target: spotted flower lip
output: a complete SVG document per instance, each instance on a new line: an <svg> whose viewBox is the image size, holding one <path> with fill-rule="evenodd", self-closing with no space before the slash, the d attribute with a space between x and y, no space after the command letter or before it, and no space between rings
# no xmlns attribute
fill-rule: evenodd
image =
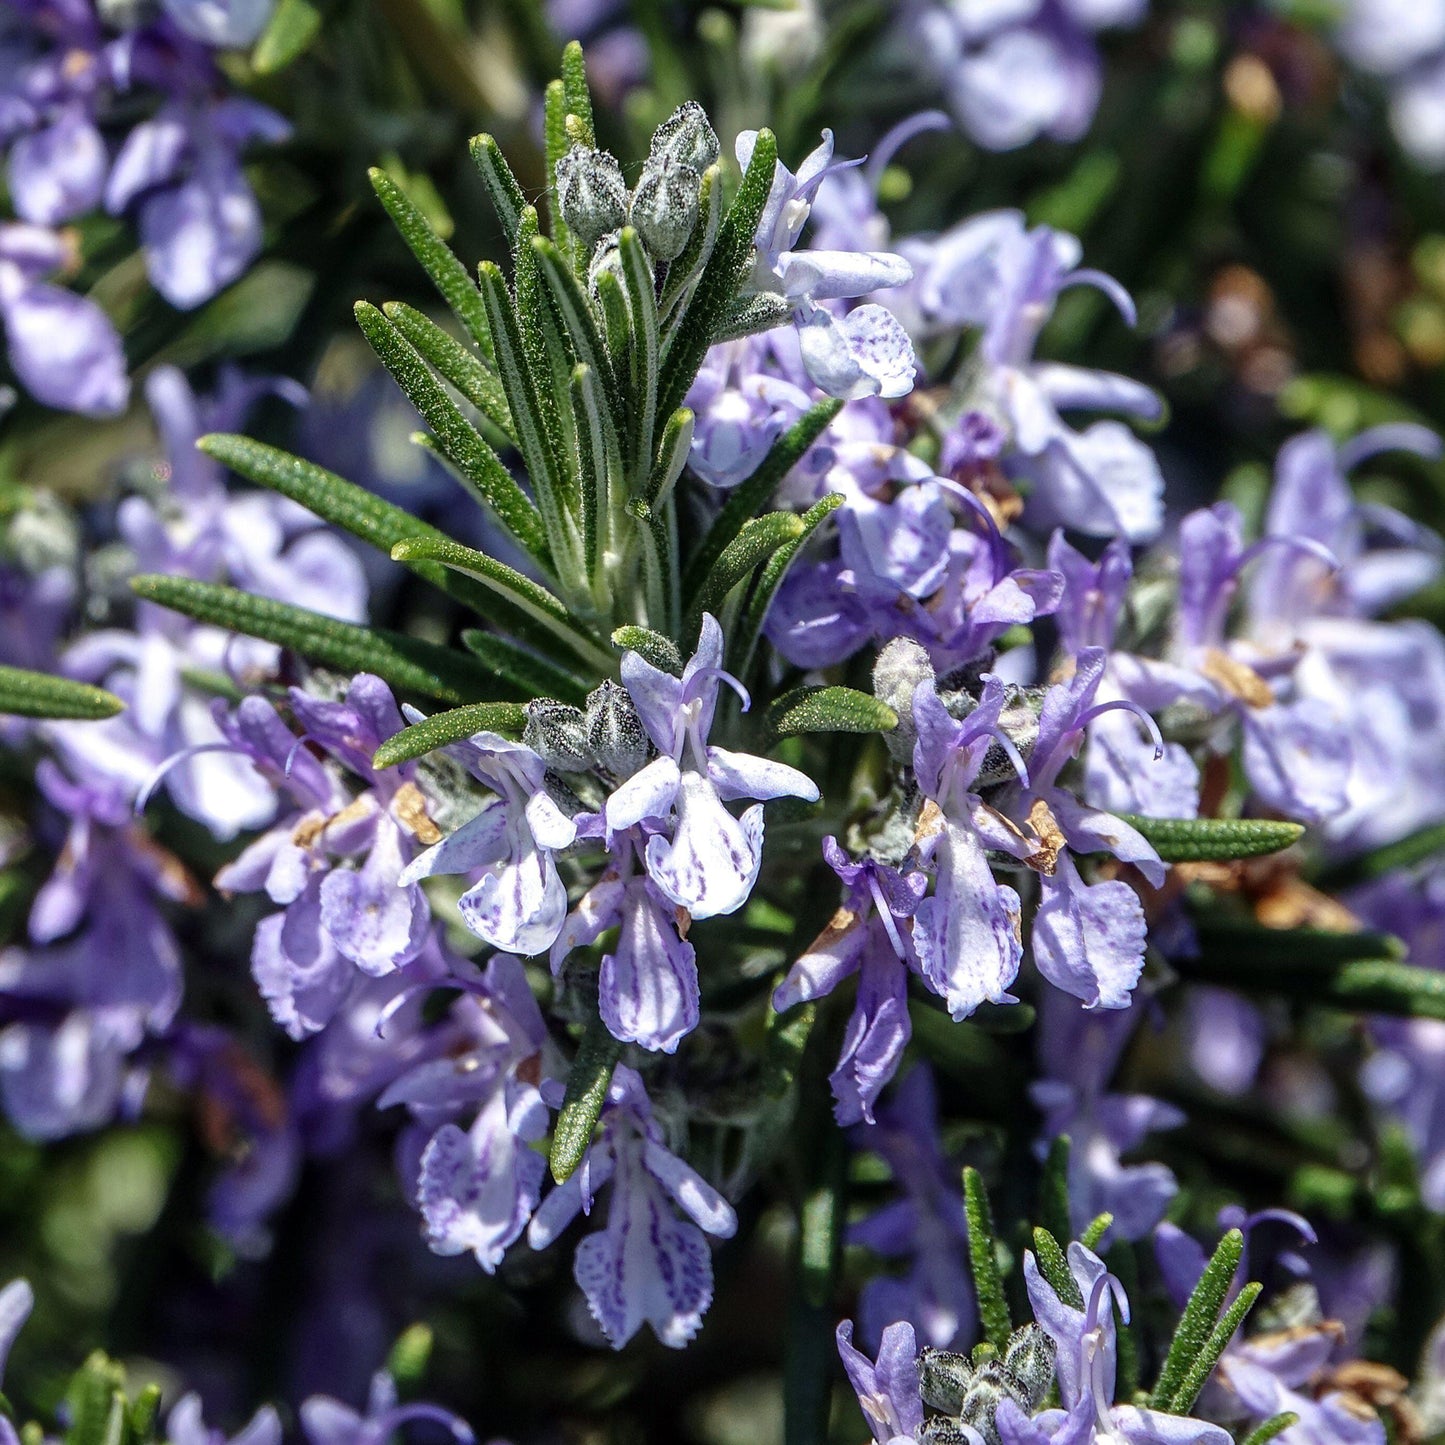
<svg viewBox="0 0 1445 1445"><path fill-rule="evenodd" d="M791 795L816 802L820 790L805 774L784 764L708 744L719 684L726 682L747 701L746 691L722 668L724 635L714 616L704 613L698 647L679 679L653 666L633 651L623 655L622 680L659 755L610 795L603 812L608 830L619 832L647 820L661 830L672 820L671 835L659 830L648 839L645 856L648 875L666 898L699 919L735 912L749 897L761 863L763 811L760 801L736 819L722 804L742 798L768 800Z"/></svg>

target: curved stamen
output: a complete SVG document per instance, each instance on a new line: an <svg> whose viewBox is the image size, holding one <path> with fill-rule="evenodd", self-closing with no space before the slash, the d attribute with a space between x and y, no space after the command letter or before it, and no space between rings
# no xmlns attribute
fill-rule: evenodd
<svg viewBox="0 0 1445 1445"><path fill-rule="evenodd" d="M374 1424L378 1439L384 1440L402 1425L415 1421L424 1420L444 1426L457 1440L469 1445L475 1440L474 1433L468 1425L456 1415L440 1406L421 1402L415 1402L385 1412Z"/></svg>
<svg viewBox="0 0 1445 1445"><path fill-rule="evenodd" d="M491 997L480 979L470 980L450 975L445 978L422 981L404 987L380 1010L373 1031L375 1037L383 1038L385 1029L400 1010L417 996L444 989L458 991L482 997Z"/></svg>
<svg viewBox="0 0 1445 1445"><path fill-rule="evenodd" d="M870 189L875 195L884 172L899 150L911 140L924 133L952 128L953 123L950 117L939 109L922 111L898 123L883 136L866 160L865 175Z"/></svg>
<svg viewBox="0 0 1445 1445"><path fill-rule="evenodd" d="M1030 776L1028 767L1015 743L999 726L982 730L998 743L1013 767L1022 786L1027 789L1030 785Z"/></svg>
<svg viewBox="0 0 1445 1445"><path fill-rule="evenodd" d="M1091 286L1100 291L1111 301L1127 324L1132 328L1137 325L1137 312L1133 299L1127 290L1114 278L1103 272L1090 268L1080 268L1070 273L1058 286L1059 292L1074 286L1083 285Z"/></svg>
<svg viewBox="0 0 1445 1445"><path fill-rule="evenodd" d="M1008 543L1003 536L993 515L980 498L968 488L951 478L939 476L932 480L952 493L970 509L974 517L983 522L985 537L993 564L996 582L1013 570L1013 557Z"/></svg>
<svg viewBox="0 0 1445 1445"><path fill-rule="evenodd" d="M1427 427L1412 423L1386 423L1366 430L1339 447L1337 455L1338 464L1342 472L1347 472L1366 459L1381 452L1398 450L1410 452L1430 460L1436 459L1441 455L1442 443L1439 435Z"/></svg>
<svg viewBox="0 0 1445 1445"><path fill-rule="evenodd" d="M190 746L173 754L161 762L150 775L138 793L133 806L134 816L141 817L165 777L174 767L200 754L222 752L234 753L243 756L249 756L241 746L227 742L215 742Z"/></svg>
<svg viewBox="0 0 1445 1445"><path fill-rule="evenodd" d="M299 750L306 744L310 742L315 742L320 746L324 746L319 739L308 733L298 737L288 751L283 769L283 777L289 781L293 765Z"/></svg>
<svg viewBox="0 0 1445 1445"><path fill-rule="evenodd" d="M1160 761L1164 755L1164 741L1156 721L1142 706L1128 699L1117 699L1097 704L1079 717L1072 732L1082 731L1098 717L1112 711L1128 711L1142 722L1154 745L1154 761Z"/></svg>
<svg viewBox="0 0 1445 1445"><path fill-rule="evenodd" d="M722 668L714 667L705 667L697 670L688 680L683 689L681 700L683 705L696 700L700 695L702 683L714 680L727 684L741 699L742 711L747 712L751 705L750 694L743 684L733 675Z"/></svg>
<svg viewBox="0 0 1445 1445"><path fill-rule="evenodd" d="M1283 1224L1296 1230L1305 1243L1313 1245L1318 1243L1318 1236L1312 1225L1300 1214L1284 1208L1268 1208L1256 1212L1246 1217L1241 1227L1247 1233L1261 1224L1269 1222Z"/></svg>
<svg viewBox="0 0 1445 1445"><path fill-rule="evenodd" d="M874 871L870 868L867 874L869 887L877 914L900 960L906 960L905 949L892 912L883 895Z"/></svg>
<svg viewBox="0 0 1445 1445"><path fill-rule="evenodd" d="M1281 547L1306 553L1314 557L1328 567L1332 572L1340 570L1341 565L1334 552L1323 544L1311 538L1272 534L1260 539L1242 552L1235 564L1235 574L1239 573L1265 551L1273 547Z"/></svg>

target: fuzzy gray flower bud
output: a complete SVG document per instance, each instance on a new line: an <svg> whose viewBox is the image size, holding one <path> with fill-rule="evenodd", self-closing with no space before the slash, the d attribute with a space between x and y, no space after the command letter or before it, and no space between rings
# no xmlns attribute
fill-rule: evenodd
<svg viewBox="0 0 1445 1445"><path fill-rule="evenodd" d="M1013 1332L1003 1358L1004 1369L1025 1392L1027 1408L1031 1411L1036 1408L1045 1396L1054 1377L1056 1356L1056 1343L1034 1322Z"/></svg>
<svg viewBox="0 0 1445 1445"><path fill-rule="evenodd" d="M649 751L648 738L629 695L620 684L607 680L588 696L586 714L587 748L598 767L618 781L630 777L647 762Z"/></svg>
<svg viewBox="0 0 1445 1445"><path fill-rule="evenodd" d="M597 242L588 268L588 281L590 289L596 294L598 278L603 272L611 272L620 283L623 279L621 255L618 242L619 232L615 230L608 233Z"/></svg>
<svg viewBox="0 0 1445 1445"><path fill-rule="evenodd" d="M697 101L687 101L655 130L649 151L654 160L667 159L700 173L717 161L720 153L719 141L702 106Z"/></svg>
<svg viewBox="0 0 1445 1445"><path fill-rule="evenodd" d="M692 235L698 220L700 179L695 169L666 158L653 157L646 163L631 200L630 220L654 258L660 261L670 261L680 254Z"/></svg>
<svg viewBox="0 0 1445 1445"><path fill-rule="evenodd" d="M945 1416L935 1416L926 1420L918 1436L921 1445L972 1445L971 1438L965 1431L961 1421Z"/></svg>
<svg viewBox="0 0 1445 1445"><path fill-rule="evenodd" d="M895 638L881 650L873 670L873 690L876 697L894 710L900 720L897 728L883 736L894 762L905 764L911 762L916 735L913 713L913 697L919 683L934 681L934 668L925 649L913 639Z"/></svg>
<svg viewBox="0 0 1445 1445"><path fill-rule="evenodd" d="M587 737L587 720L579 709L553 699L539 699L526 704L523 742L542 758L547 767L564 772L582 772L591 767L591 760Z"/></svg>
<svg viewBox="0 0 1445 1445"><path fill-rule="evenodd" d="M930 1407L950 1415L957 1415L974 1377L974 1371L968 1355L933 1347L924 1347L918 1358L922 1400Z"/></svg>
<svg viewBox="0 0 1445 1445"><path fill-rule="evenodd" d="M610 153L585 146L575 146L559 159L556 165L556 179L558 199L564 221L586 246L591 247L604 235L619 228L625 220L627 207L627 190L620 165Z"/></svg>

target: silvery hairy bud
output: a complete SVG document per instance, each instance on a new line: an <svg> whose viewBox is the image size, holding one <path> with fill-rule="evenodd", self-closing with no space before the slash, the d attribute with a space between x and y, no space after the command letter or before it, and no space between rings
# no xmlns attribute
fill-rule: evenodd
<svg viewBox="0 0 1445 1445"><path fill-rule="evenodd" d="M583 146L575 146L559 159L556 165L557 194L563 220L587 247L591 247L604 235L619 228L625 220L627 207L627 190L619 162L610 153Z"/></svg>
<svg viewBox="0 0 1445 1445"><path fill-rule="evenodd" d="M25 572L35 575L57 566L74 568L79 558L79 530L73 513L50 494L42 492L29 496L11 518L0 541L0 555L8 553Z"/></svg>
<svg viewBox="0 0 1445 1445"><path fill-rule="evenodd" d="M648 738L629 695L620 684L607 680L587 697L586 718L587 748L598 767L619 781L630 777L647 762L649 750Z"/></svg>
<svg viewBox="0 0 1445 1445"><path fill-rule="evenodd" d="M1056 1354L1056 1343L1034 1322L1013 1332L1002 1361L1007 1374L1025 1391L1027 1408L1031 1411L1043 1400L1054 1377Z"/></svg>
<svg viewBox="0 0 1445 1445"><path fill-rule="evenodd" d="M918 1438L922 1445L973 1445L974 1438L967 1434L962 1424L959 1420L945 1416L934 1416L925 1421Z"/></svg>
<svg viewBox="0 0 1445 1445"><path fill-rule="evenodd" d="M680 254L695 230L698 218L700 177L695 169L666 157L652 157L646 164L633 194L630 211L631 223L654 258L663 262L670 261Z"/></svg>
<svg viewBox="0 0 1445 1445"><path fill-rule="evenodd" d="M718 159L720 152L719 141L702 106L697 101L687 101L656 129L651 142L650 155L653 160L668 160L701 174Z"/></svg>
<svg viewBox="0 0 1445 1445"><path fill-rule="evenodd" d="M540 699L528 703L525 708L526 720L523 733L523 742L541 757L548 768L564 772L583 772L592 765L588 747L586 718L579 709L553 699Z"/></svg>
<svg viewBox="0 0 1445 1445"><path fill-rule="evenodd" d="M619 231L611 231L597 242L588 268L588 281L590 289L596 294L598 278L604 272L610 272L619 282L623 282L623 270L618 241Z"/></svg>
<svg viewBox="0 0 1445 1445"><path fill-rule="evenodd" d="M1005 704L999 716L999 728L1010 740L1026 764L1038 739L1039 718L1046 689L1037 687L1010 687L1005 689ZM1014 762L996 740L991 742L980 765L974 786L978 788L1015 780L1018 776Z"/></svg>
<svg viewBox="0 0 1445 1445"><path fill-rule="evenodd" d="M913 696L920 682L934 682L935 672L926 650L913 639L897 638L885 645L879 654L873 670L873 690L876 697L892 708L899 718L898 728L883 736L895 763L904 764L911 762L916 736L912 710Z"/></svg>
<svg viewBox="0 0 1445 1445"><path fill-rule="evenodd" d="M974 1377L974 1370L967 1355L933 1347L925 1347L918 1356L921 1396L925 1404L948 1415L957 1415Z"/></svg>
<svg viewBox="0 0 1445 1445"><path fill-rule="evenodd" d="M990 1445L1000 1445L995 1422L998 1405L1006 1398L1011 1399L1022 1408L1026 1406L1026 1393L1010 1376L1000 1362L990 1360L977 1371L975 1379L963 1401L959 1413L961 1422L972 1427Z"/></svg>

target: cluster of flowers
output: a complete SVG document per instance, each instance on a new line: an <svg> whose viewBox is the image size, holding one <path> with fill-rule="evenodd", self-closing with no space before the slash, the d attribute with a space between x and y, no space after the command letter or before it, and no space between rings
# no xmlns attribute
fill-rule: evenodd
<svg viewBox="0 0 1445 1445"><path fill-rule="evenodd" d="M1382 619L1439 569L1440 545L1397 513L1355 502L1345 472L1382 448L1437 449L1419 429L1384 428L1339 448L1317 432L1287 444L1259 537L1229 502L1187 514L1136 568L1135 551L1166 533L1161 472L1151 449L1117 419L1073 425L1075 411L1157 418L1158 399L1129 378L1038 358L1038 339L1063 289L1096 286L1132 321L1132 302L1111 279L1081 267L1076 239L1002 211L890 250L867 172L835 161L828 136L794 173L779 166L757 231L742 309L775 325L715 347L689 398L699 507L714 507L824 395L851 403L780 484L779 500L799 511L838 495L836 521L784 580L766 625L777 658L817 680L874 648L873 692L893 712L887 796L863 819L841 809L823 855L844 886L837 914L772 993L777 1012L858 982L832 1085L837 1121L891 1164L900 1198L857 1227L857 1241L906 1265L871 1282L860 1308L879 1366L839 1341L879 1440L1216 1442L1220 1428L1114 1403L1113 1301L1127 1306L1097 1255L1076 1245L1064 1295L1025 1264L1037 1324L996 1367L933 1361L950 1379L911 1375L916 1336L945 1349L972 1335L975 1305L958 1260L965 1228L922 1068L885 1099L911 1037L910 989L937 997L953 1021L1016 1004L1026 956L1038 977L1041 1143L1069 1134L1075 1228L1106 1212L1129 1241L1154 1235L1175 1186L1167 1169L1123 1157L1179 1115L1158 1100L1109 1092L1119 1057L1139 1023L1146 955L1188 956L1191 924L1158 850L1128 818L1190 820L1218 809L1236 754L1245 811L1306 821L1343 858L1445 817L1445 643L1427 626ZM495 1269L518 1238L545 1249L611 1185L606 1221L579 1242L573 1271L599 1327L618 1348L646 1324L672 1347L695 1336L713 1292L707 1240L736 1230L733 1206L682 1158L682 1124L649 1101L646 1073L700 1025L695 922L742 911L760 878L766 801L820 797L799 769L714 742L749 693L725 667L724 626L704 612L692 656L674 674L632 649L580 707L534 700L521 743L489 732L388 769L373 759L414 715L373 675L280 688L277 652L142 605L132 625L85 633L58 658L63 672L103 683L130 705L114 722L44 725L40 785L67 838L29 920L31 944L0 957L0 1096L17 1127L41 1139L94 1127L138 1105L148 1067L232 1099L255 1137L215 1207L237 1239L254 1239L293 1184L299 1153L340 1148L362 1106L405 1108L399 1168L432 1248ZM190 454L200 419L180 377L157 370L148 387L172 457L164 496L126 498L116 530L142 565L358 618L367 596L351 552L286 504L229 491L211 463ZM260 893L274 908L254 931L251 972L276 1024L301 1045L284 1111L250 1109L217 1031L180 1021L182 956L163 909L194 887L133 818L162 781L175 807L223 840L260 830L214 880L225 894ZM622 225L634 225L660 265L676 256L698 222L671 233L717 147L685 108L629 191L607 153L576 145L556 170L568 224L605 268ZM542 1139L568 1082L542 1006L571 1023L586 972L568 961L597 944L597 1016L629 1060L617 1066L582 1163L546 1195ZM1256 1345L1227 1371L1239 1416L1266 1419L1319 1364L1313 1356L1262 1363ZM1403 1034L1373 1071L1377 1094L1415 1109L1432 1037ZM490 953L482 964L452 951L443 924L444 878L461 876L456 913ZM22 566L18 584L53 639L64 624L65 592ZM975 341L955 384L913 388L920 358L949 352L964 331ZM1394 887L1440 894L1434 879L1389 878L1356 906L1396 918ZM1188 1293L1189 1242L1161 1233L1155 1243ZM208 704L195 683L209 674L253 695ZM883 143L884 156L929 124L925 116ZM1055 1369L1062 1410L1041 1409ZM1416 1132L1434 1148L1434 1114Z"/></svg>
<svg viewBox="0 0 1445 1445"><path fill-rule="evenodd" d="M15 221L0 222L0 311L11 367L25 388L46 405L95 416L123 411L130 392L121 340L101 306L51 280L75 272L80 261L74 224L99 211L134 218L151 282L166 301L183 310L198 306L244 272L262 243L260 208L241 169L241 155L251 140L283 140L290 129L280 114L228 92L214 53L252 44L273 8L270 0L169 0L155 8L108 7L85 0L15 0L0 19L0 144Z"/></svg>

